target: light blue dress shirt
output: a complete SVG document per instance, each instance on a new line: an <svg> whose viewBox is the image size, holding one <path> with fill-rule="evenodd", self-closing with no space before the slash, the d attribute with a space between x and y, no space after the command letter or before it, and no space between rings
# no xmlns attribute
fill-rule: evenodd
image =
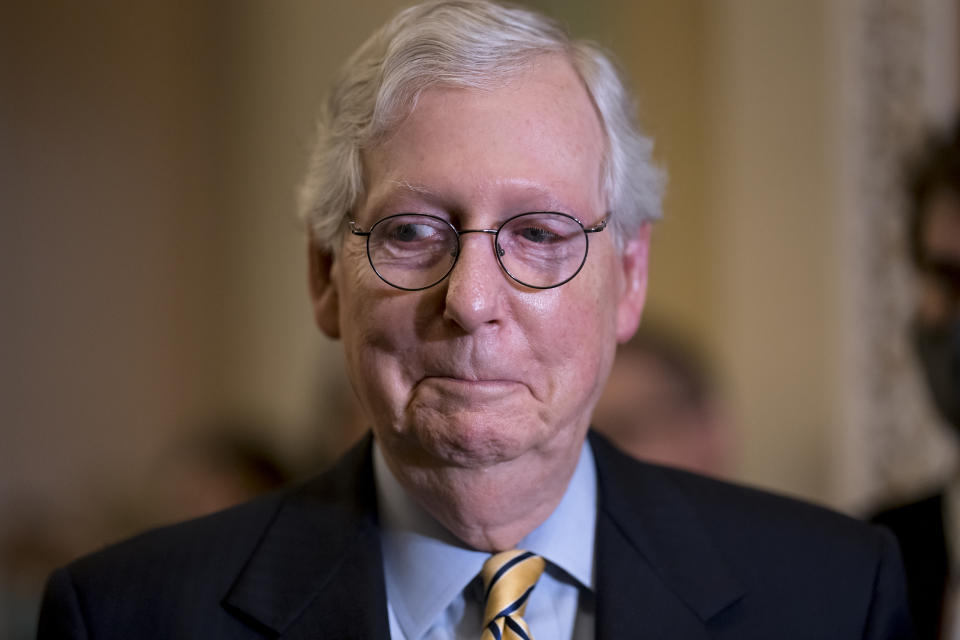
<svg viewBox="0 0 960 640"><path fill-rule="evenodd" d="M482 589L479 573L490 553L473 550L457 539L410 497L390 471L379 448L375 443L374 460L391 640L431 640L476 639L480 637L483 610ZM597 507L597 484L594 458L589 444L585 442L576 468L561 502L549 518L520 542L516 548L532 551L547 559L547 567L530 597L524 618L536 640L592 640L594 636L594 542Z"/></svg>

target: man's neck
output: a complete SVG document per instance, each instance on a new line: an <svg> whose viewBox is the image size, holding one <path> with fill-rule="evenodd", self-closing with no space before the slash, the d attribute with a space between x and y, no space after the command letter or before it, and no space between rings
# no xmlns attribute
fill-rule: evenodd
<svg viewBox="0 0 960 640"><path fill-rule="evenodd" d="M387 466L380 448L374 445L374 467L389 611L394 637L420 638L431 625L456 631L450 637L473 637L481 624L483 593L475 579L489 554L468 548L420 506L400 484ZM574 618L592 630L590 598L581 604L576 593L594 589L593 561L597 498L596 469L591 447L584 443L575 471L559 504L547 520L519 542L518 547L535 553L548 560L548 572L537 585L538 595L526 613L536 619L538 633L551 638L580 637L567 628Z"/></svg>
<svg viewBox="0 0 960 640"><path fill-rule="evenodd" d="M549 451L532 452L521 458L502 462L492 467L472 468L445 466L428 468L395 463L384 450L384 459L397 480L420 505L457 538L472 548L492 552L510 549L548 518L562 499L579 459L583 443L581 437L578 442L560 443ZM532 464L526 456L549 456L550 464Z"/></svg>

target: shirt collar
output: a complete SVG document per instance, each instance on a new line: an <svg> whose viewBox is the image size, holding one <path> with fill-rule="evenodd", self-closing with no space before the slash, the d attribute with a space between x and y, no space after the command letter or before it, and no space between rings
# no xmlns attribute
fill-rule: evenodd
<svg viewBox="0 0 960 640"><path fill-rule="evenodd" d="M531 532L516 547L532 551L564 571L590 590L594 589L593 559L595 527L597 506L597 482L594 458L589 444L586 440L582 447L580 458L563 497L557 507L547 520Z"/></svg>
<svg viewBox="0 0 960 640"><path fill-rule="evenodd" d="M389 469L376 442L374 446L374 465L388 601L406 638L420 638L432 623L478 574L489 553L474 550L457 539L421 507L403 488ZM594 586L593 562L597 496L595 463L589 443L585 440L577 466L560 503L548 519L523 539L517 547L535 552L549 561L548 571L558 568L591 591Z"/></svg>

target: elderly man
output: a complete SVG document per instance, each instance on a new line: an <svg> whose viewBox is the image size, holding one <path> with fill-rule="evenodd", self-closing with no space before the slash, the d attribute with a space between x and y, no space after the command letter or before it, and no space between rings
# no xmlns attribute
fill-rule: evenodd
<svg viewBox="0 0 960 640"><path fill-rule="evenodd" d="M310 231L310 272L314 313L320 329L344 344L350 378L374 434L313 482L209 517L152 533L79 561L52 575L41 619L40 637L143 638L745 638L909 638L896 544L889 534L817 508L633 461L587 430L618 343L627 340L638 326L645 296L649 222L659 211L659 175L649 162L650 143L633 129L628 97L608 58L537 14L474 0L426 3L403 12L372 37L348 62L325 110L303 200Z"/></svg>

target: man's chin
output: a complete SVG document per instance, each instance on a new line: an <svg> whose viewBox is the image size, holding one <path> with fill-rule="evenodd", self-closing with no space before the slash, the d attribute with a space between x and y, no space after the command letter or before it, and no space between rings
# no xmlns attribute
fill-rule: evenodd
<svg viewBox="0 0 960 640"><path fill-rule="evenodd" d="M404 434L405 448L422 467L452 467L468 469L492 468L518 459L539 449L548 435L544 424L514 411L492 412L485 410L474 412L460 412L450 415L433 412L410 423Z"/></svg>

